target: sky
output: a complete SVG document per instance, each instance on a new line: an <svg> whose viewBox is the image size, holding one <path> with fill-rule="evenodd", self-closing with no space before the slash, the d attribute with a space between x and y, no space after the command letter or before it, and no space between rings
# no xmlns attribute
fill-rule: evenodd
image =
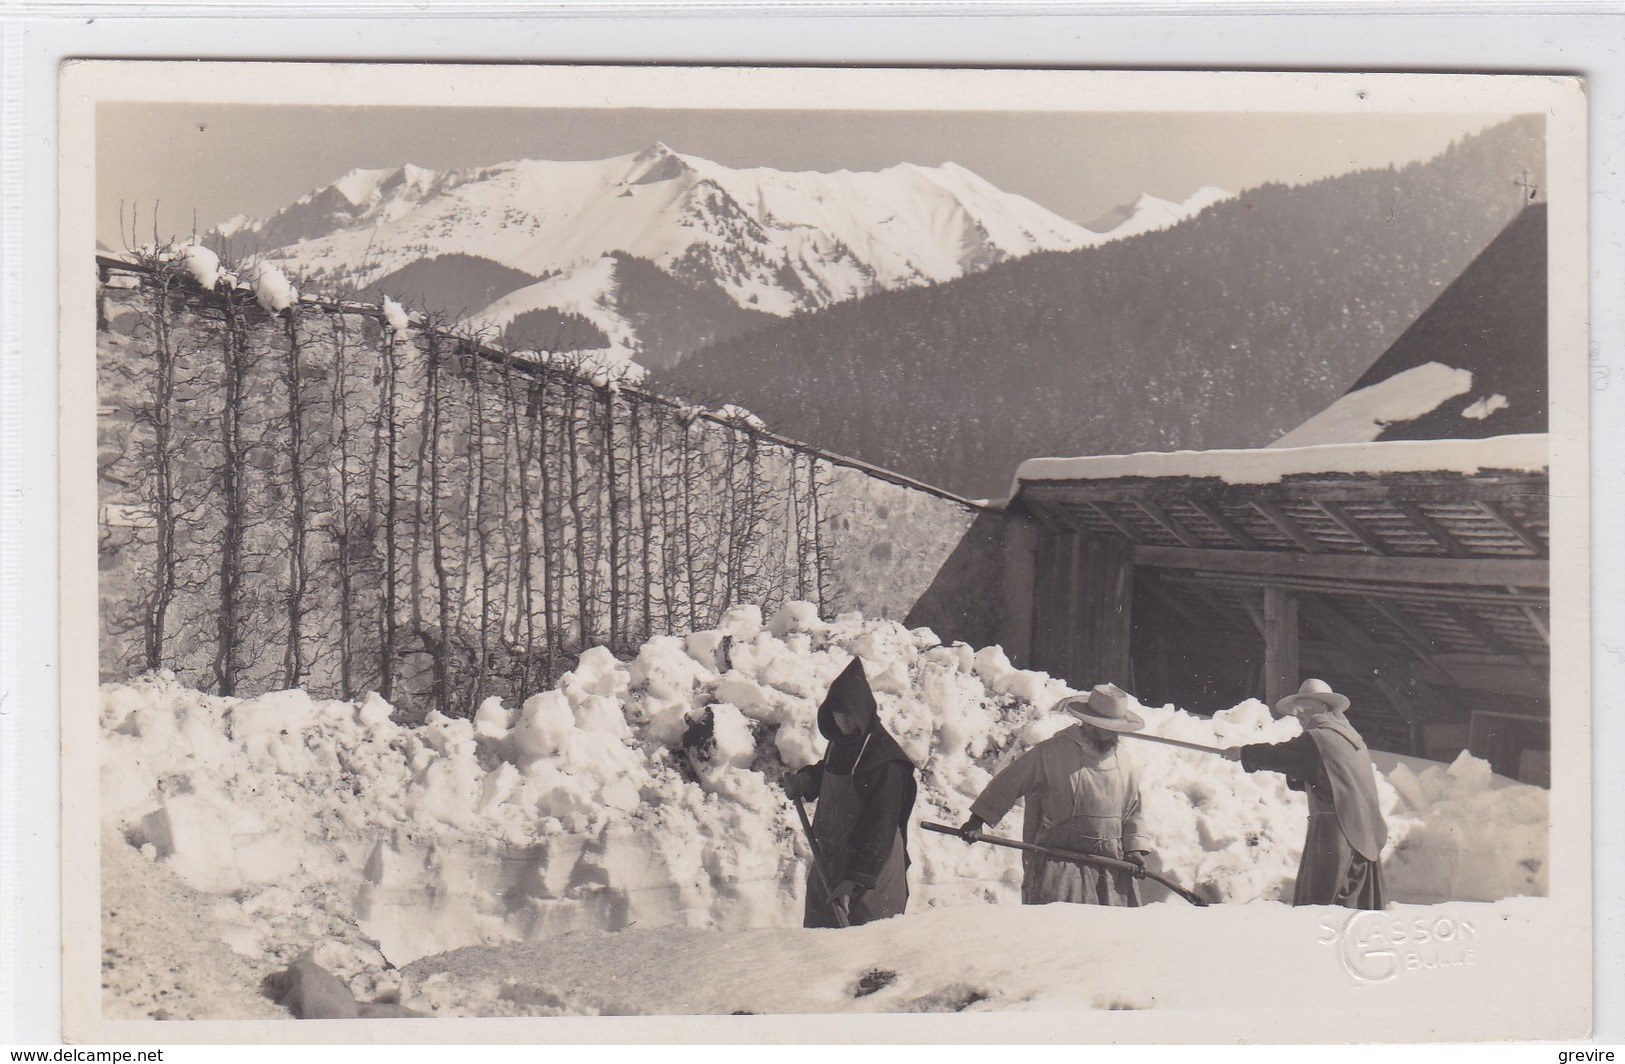
<svg viewBox="0 0 1625 1064"><path fill-rule="evenodd" d="M1178 201L1205 185L1237 192L1268 182L1300 183L1350 171L1423 159L1507 116L1482 114L1369 114L870 111L601 109L267 105L191 103L102 103L97 110L97 238L111 249L125 245L133 220L142 242L152 238L154 211L163 236L206 230L236 214L263 217L356 168L386 168L408 163L441 171L522 159L589 160L634 153L659 140L675 150L733 167L767 166L787 170L873 170L903 162L935 166L950 160L1081 225L1145 192Z"/></svg>

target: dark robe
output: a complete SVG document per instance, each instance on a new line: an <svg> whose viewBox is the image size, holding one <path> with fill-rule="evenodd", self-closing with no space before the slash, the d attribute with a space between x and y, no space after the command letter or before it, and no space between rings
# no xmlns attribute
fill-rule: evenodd
<svg viewBox="0 0 1625 1064"><path fill-rule="evenodd" d="M1379 808L1369 748L1342 714L1327 712L1307 720L1304 733L1284 743L1248 745L1241 749L1241 763L1247 771L1276 771L1288 776L1289 786L1306 792L1309 805L1309 823L1293 896L1293 905L1324 904L1360 909L1383 909L1386 903L1380 859L1388 830Z"/></svg>
<svg viewBox="0 0 1625 1064"><path fill-rule="evenodd" d="M818 712L819 732L830 741L823 761L811 767L808 797L818 800L812 829L829 866L830 890L846 879L866 888L852 900L847 916L853 926L903 913L907 900L907 828L917 790L914 765L878 719L876 704L859 661L856 657L835 681ZM805 927L839 927L817 868L809 869L804 918ZM841 735L832 718L837 705L861 723L856 736Z"/></svg>

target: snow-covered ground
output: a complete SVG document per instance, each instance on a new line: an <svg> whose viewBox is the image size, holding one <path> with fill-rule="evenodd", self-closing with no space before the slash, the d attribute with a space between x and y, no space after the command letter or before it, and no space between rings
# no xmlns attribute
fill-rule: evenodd
<svg viewBox="0 0 1625 1064"><path fill-rule="evenodd" d="M160 674L102 688L103 953L106 1017L241 1018L287 1015L260 994L260 980L310 950L362 1000L394 1000L437 1016L868 1010L928 1011L1224 1005L1258 997L1248 980L1224 979L1202 943L1291 941L1305 980L1350 979L1337 932L1351 914L1285 907L1304 829L1304 801L1273 774L1250 775L1212 755L1124 740L1143 767L1145 815L1163 871L1218 904L1202 910L1162 895L1141 911L1018 906L1019 861L1013 852L916 831L909 915L845 933L799 928L807 850L777 780L820 756L814 713L827 685L855 654L863 658L885 722L922 770L915 819L956 823L999 763L1068 724L1046 710L1070 688L1046 675L1013 669L1000 649L941 646L930 632L847 614L830 623L797 602L765 622L754 607L735 608L717 630L651 639L630 662L593 649L554 687L513 708L489 700L471 721L432 716L420 727L396 725L384 700L320 701L297 689L239 700L200 694ZM1451 766L1393 760L1378 783L1391 831L1385 866L1398 903L1451 902L1451 919L1494 920L1503 937L1540 909L1547 886L1547 792L1491 777L1486 763L1464 756ZM1251 700L1208 720L1168 707L1144 707L1150 731L1214 745L1286 739L1298 728ZM692 760L680 749L686 729L708 714L712 739ZM1050 949L1055 941L1089 942L1087 951ZM999 826L1018 835L1019 814Z"/></svg>

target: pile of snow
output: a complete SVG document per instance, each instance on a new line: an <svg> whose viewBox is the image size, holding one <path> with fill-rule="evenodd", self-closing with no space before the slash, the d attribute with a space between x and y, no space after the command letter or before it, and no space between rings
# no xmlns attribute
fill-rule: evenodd
<svg viewBox="0 0 1625 1064"><path fill-rule="evenodd" d="M274 966L319 946L318 960L366 995L391 988L401 965L454 948L546 941L564 932L670 927L727 930L797 927L809 854L778 780L821 756L815 710L829 684L855 654L863 659L885 723L922 770L915 819L957 823L998 766L1070 722L1047 711L1070 688L1047 675L1015 669L999 647L942 646L931 632L849 614L825 623L808 603L792 603L765 622L756 607L735 607L716 630L652 638L630 662L593 648L554 686L513 707L489 699L469 721L432 714L420 727L397 724L384 700L320 701L297 689L240 700L200 694L161 674L103 688L102 814L114 846L172 872L194 896L218 898L215 933L240 954ZM1274 774L1249 775L1215 756L1124 739L1124 748L1141 763L1146 827L1165 872L1213 901L1243 902L1288 897L1306 821L1303 799ZM1496 786L1485 763L1465 756L1452 766L1396 767L1379 786L1391 826L1389 861L1397 900L1486 899L1545 892L1546 792L1530 786ZM1019 856L919 830L912 835L911 911L969 903L1018 904ZM1207 719L1164 706L1141 710L1152 732L1213 745L1285 740L1298 729L1251 700ZM1020 835L1020 814L999 825L1005 835ZM708 731L708 740L685 753L684 738Z"/></svg>
<svg viewBox="0 0 1625 1064"><path fill-rule="evenodd" d="M201 288L212 291L222 276L221 264L216 253L204 246L194 243L189 243L178 248L176 252L190 275Z"/></svg>
<svg viewBox="0 0 1625 1064"><path fill-rule="evenodd" d="M388 328L398 335L404 335L410 327L410 319L404 307L394 299L386 295L381 305L381 309L384 321Z"/></svg>
<svg viewBox="0 0 1625 1064"><path fill-rule="evenodd" d="M298 292L280 268L267 264L261 264L257 269L254 285L256 300L267 313L274 316L298 301Z"/></svg>

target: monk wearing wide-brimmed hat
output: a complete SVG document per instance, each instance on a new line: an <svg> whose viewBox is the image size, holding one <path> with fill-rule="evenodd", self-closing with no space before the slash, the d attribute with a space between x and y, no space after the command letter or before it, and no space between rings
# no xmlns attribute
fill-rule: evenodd
<svg viewBox="0 0 1625 1064"><path fill-rule="evenodd" d="M1144 722L1131 708L1132 697L1112 684L1101 684L1088 693L1065 697L1054 707L1078 722L1022 754L993 777L973 804L960 833L970 840L985 824L996 824L1018 800L1026 799L1023 839L1028 843L1145 865L1151 844L1140 828L1140 785L1138 767L1117 753L1118 734L1142 729ZM1127 906L1140 905L1138 882L1131 871L1054 859L1029 851L1024 854L1023 903L1071 902Z"/></svg>
<svg viewBox="0 0 1625 1064"><path fill-rule="evenodd" d="M1308 679L1296 693L1279 701L1273 709L1277 717L1295 716L1303 726L1303 734L1283 743L1231 747L1223 753L1227 759L1238 762L1248 771L1272 771L1286 774L1290 787L1306 791L1309 805L1309 824L1293 897L1293 905L1325 904L1360 909L1383 909L1386 903L1380 857L1388 832L1379 806L1372 763L1367 746L1345 716L1351 701L1319 679Z"/></svg>

